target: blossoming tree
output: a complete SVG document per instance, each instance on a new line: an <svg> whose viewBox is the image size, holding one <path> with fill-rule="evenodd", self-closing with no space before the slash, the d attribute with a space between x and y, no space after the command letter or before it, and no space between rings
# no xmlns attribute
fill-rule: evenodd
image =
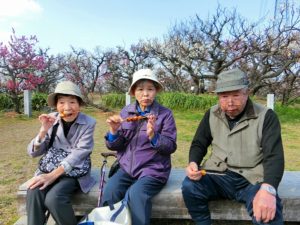
<svg viewBox="0 0 300 225"><path fill-rule="evenodd" d="M36 36L32 36L28 37L24 36L18 37L13 28L13 32L10 38L10 41L6 44L0 41L0 85L2 90L12 99L14 106L16 112L20 113L21 108L21 104L22 94L24 90L31 90L35 89L35 87L43 82L42 72L45 66L44 58L36 53L35 46L38 41Z"/></svg>

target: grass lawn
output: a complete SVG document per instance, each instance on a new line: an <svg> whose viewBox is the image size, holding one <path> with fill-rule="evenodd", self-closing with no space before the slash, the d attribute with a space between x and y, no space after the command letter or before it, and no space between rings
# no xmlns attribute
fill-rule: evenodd
<svg viewBox="0 0 300 225"><path fill-rule="evenodd" d="M28 156L26 151L26 147L30 140L35 137L40 127L40 124L37 118L38 114L36 112L31 119L23 115L17 115L13 113L0 113L0 178L0 225L8 225L13 224L18 218L16 203L16 192L19 185L31 177L37 166L38 159L33 159ZM188 157L189 147L200 120L203 116L203 112L174 112L178 131L178 149L172 156L173 167L185 167L187 163ZM293 121L286 120L282 122L282 134L285 151L286 170L300 170L300 138L300 120ZM100 152L106 151L103 138L108 128L105 122L110 113L104 113L92 108L88 108L83 111L94 117L97 121L95 136L95 148L92 157L92 162L94 167L100 167L102 162ZM162 223L167 224L174 225L179 223L173 222ZM187 222L180 223L182 225L191 223ZM157 225L161 222L153 221Z"/></svg>

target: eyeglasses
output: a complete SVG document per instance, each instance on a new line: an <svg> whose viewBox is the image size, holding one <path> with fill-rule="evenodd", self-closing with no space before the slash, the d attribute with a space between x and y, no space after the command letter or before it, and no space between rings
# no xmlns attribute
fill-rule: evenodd
<svg viewBox="0 0 300 225"><path fill-rule="evenodd" d="M243 94L237 95L232 95L234 96L230 95L221 95L223 94L219 95L219 100L223 102L228 102L232 101L235 102L240 101L242 100L244 96Z"/></svg>

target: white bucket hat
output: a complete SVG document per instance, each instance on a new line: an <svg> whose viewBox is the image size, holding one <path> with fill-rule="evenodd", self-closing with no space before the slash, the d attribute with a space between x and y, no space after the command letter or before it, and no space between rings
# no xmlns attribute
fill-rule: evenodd
<svg viewBox="0 0 300 225"><path fill-rule="evenodd" d="M160 92L163 88L163 85L158 81L157 77L153 72L151 69L141 69L137 71L133 74L133 79L130 87L128 92L130 95L134 95L135 94L131 92L133 91L132 89L134 85L135 85L137 81L144 79L149 80L156 82L159 86L158 92L159 90Z"/></svg>
<svg viewBox="0 0 300 225"><path fill-rule="evenodd" d="M56 87L54 93L48 95L48 97L47 101L49 106L52 107L56 107L55 103L55 99L57 94L63 94L75 96L79 97L82 101L83 103L83 98L80 90L78 86L72 82L70 81L61 81Z"/></svg>

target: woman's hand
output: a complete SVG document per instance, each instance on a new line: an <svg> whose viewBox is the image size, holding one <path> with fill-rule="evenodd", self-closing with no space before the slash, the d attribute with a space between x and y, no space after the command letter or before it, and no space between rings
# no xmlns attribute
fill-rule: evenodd
<svg viewBox="0 0 300 225"><path fill-rule="evenodd" d="M56 119L55 117L47 114L41 114L39 117L39 121L40 121L42 125L40 129L39 136L40 140L44 138L47 132L53 125Z"/></svg>
<svg viewBox="0 0 300 225"><path fill-rule="evenodd" d="M28 189L33 189L39 187L40 190L46 189L45 188L53 183L59 177L63 174L64 174L64 168L61 166L60 166L51 172L46 174L42 174L34 177L32 178L27 186Z"/></svg>
<svg viewBox="0 0 300 225"><path fill-rule="evenodd" d="M42 190L44 189L55 181L57 179L50 173L48 174L42 174L35 177L31 179L27 187L29 188L27 189L34 189L38 187L41 187L38 189Z"/></svg>
<svg viewBox="0 0 300 225"><path fill-rule="evenodd" d="M146 131L148 136L151 141L154 136L154 132L155 126L156 117L153 115L149 115L148 118L147 127L147 131Z"/></svg>
<svg viewBox="0 0 300 225"><path fill-rule="evenodd" d="M122 119L119 115L114 115L110 117L106 120L107 124L110 126L110 130L109 128L111 134L114 134L112 135L116 134L118 129L121 125Z"/></svg>

